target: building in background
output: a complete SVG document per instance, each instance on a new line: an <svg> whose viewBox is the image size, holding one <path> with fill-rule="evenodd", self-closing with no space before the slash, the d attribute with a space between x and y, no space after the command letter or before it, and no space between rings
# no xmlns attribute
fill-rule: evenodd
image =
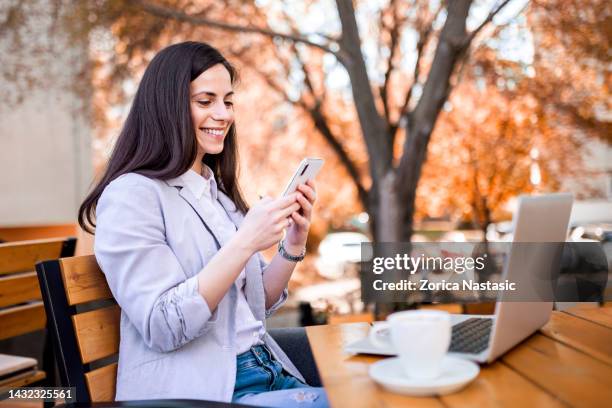
<svg viewBox="0 0 612 408"><path fill-rule="evenodd" d="M51 13L49 1L40 0L30 2L31 10L16 18L17 30L5 30L0 40L0 52L3 56L0 71L0 90L3 96L0 111L0 239L7 241L61 235L76 235L75 224L77 209L91 182L92 172L91 131L89 106L88 45L86 38L75 38L65 31L61 20L64 16ZM6 5L3 13L8 13Z"/></svg>

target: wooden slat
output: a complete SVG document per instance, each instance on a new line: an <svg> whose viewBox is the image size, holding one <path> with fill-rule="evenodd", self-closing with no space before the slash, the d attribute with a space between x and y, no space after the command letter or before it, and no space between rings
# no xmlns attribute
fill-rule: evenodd
<svg viewBox="0 0 612 408"><path fill-rule="evenodd" d="M111 292L107 284L104 274L100 269L94 255L65 258L60 260L67 299L70 305L75 305L95 300L112 298Z"/></svg>
<svg viewBox="0 0 612 408"><path fill-rule="evenodd" d="M27 272L5 276L0 276L0 308L27 302L28 301L37 300L41 299L41 294L37 277L35 272Z"/></svg>
<svg viewBox="0 0 612 408"><path fill-rule="evenodd" d="M612 398L612 367L586 354L543 335L537 334L518 346L503 357L503 362L513 369L570 406L585 407L599 407L608 406Z"/></svg>
<svg viewBox="0 0 612 408"><path fill-rule="evenodd" d="M545 335L577 349L606 363L612 365L612 329L565 313L557 312L553 312L549 321L541 330Z"/></svg>
<svg viewBox="0 0 612 408"><path fill-rule="evenodd" d="M36 225L12 227L0 227L0 237L7 242L47 239L62 237L71 237L76 236L79 232L76 222L64 224Z"/></svg>
<svg viewBox="0 0 612 408"><path fill-rule="evenodd" d="M479 376L465 388L459 392L440 397L445 406L451 408L458 408L487 407L491 406L512 408L517 407L563 407L564 405L551 394L543 390L518 373L501 362L497 362L491 365L482 366Z"/></svg>
<svg viewBox="0 0 612 408"><path fill-rule="evenodd" d="M368 312L368 313L349 314L337 315L330 315L328 318L328 324L333 325L337 324L362 322L366 323L373 322L374 318L373 314Z"/></svg>
<svg viewBox="0 0 612 408"><path fill-rule="evenodd" d="M72 316L75 332L83 363L88 363L117 353L119 348L119 340L120 308L116 305L83 313Z"/></svg>
<svg viewBox="0 0 612 408"><path fill-rule="evenodd" d="M85 374L86 382L92 402L105 402L114 401L115 397L115 391L117 371L117 362L89 372Z"/></svg>
<svg viewBox="0 0 612 408"><path fill-rule="evenodd" d="M39 300L25 305L0 310L0 340L20 335L44 328L46 320L43 303Z"/></svg>
<svg viewBox="0 0 612 408"><path fill-rule="evenodd" d="M5 391L12 388L22 387L42 380L46 378L46 375L44 371L34 370L29 372L23 373L7 379L0 381L0 396Z"/></svg>
<svg viewBox="0 0 612 408"><path fill-rule="evenodd" d="M52 239L38 240L0 244L0 275L5 274L18 272L33 271L36 263L44 260L55 259L60 257L65 238L56 238Z"/></svg>
<svg viewBox="0 0 612 408"><path fill-rule="evenodd" d="M495 313L496 302L482 302L480 303L469 303L464 305L464 314L490 315Z"/></svg>
<svg viewBox="0 0 612 408"><path fill-rule="evenodd" d="M596 305L581 305L565 310L564 312L572 315L607 327L612 329L612 303L608 303L602 306Z"/></svg>

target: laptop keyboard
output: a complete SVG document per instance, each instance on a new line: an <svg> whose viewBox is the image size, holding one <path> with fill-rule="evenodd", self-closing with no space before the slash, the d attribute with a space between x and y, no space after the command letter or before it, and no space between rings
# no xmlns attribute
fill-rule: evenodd
<svg viewBox="0 0 612 408"><path fill-rule="evenodd" d="M451 343L449 348L449 352L457 352L478 354L488 347L493 320L489 318L471 318L462 322L452 326L452 332Z"/></svg>

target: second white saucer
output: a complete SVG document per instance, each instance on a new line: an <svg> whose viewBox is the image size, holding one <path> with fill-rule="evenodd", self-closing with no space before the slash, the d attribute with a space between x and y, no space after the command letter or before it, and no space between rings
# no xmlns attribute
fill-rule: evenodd
<svg viewBox="0 0 612 408"><path fill-rule="evenodd" d="M449 394L462 388L474 379L479 374L479 366L473 362L446 355L441 363L441 373L437 378L431 379L414 379L406 376L400 364L399 358L393 358L385 359L371 365L369 369L369 374L372 379L390 391L402 394L414 396L428 396Z"/></svg>

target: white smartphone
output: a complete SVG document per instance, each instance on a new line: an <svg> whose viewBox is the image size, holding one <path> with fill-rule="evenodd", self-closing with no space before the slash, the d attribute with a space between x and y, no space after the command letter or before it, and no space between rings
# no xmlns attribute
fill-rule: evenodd
<svg viewBox="0 0 612 408"><path fill-rule="evenodd" d="M296 191L298 186L302 184L306 183L306 181L314 179L320 170L325 160L318 158L306 158L303 159L286 187L282 196L286 196Z"/></svg>

